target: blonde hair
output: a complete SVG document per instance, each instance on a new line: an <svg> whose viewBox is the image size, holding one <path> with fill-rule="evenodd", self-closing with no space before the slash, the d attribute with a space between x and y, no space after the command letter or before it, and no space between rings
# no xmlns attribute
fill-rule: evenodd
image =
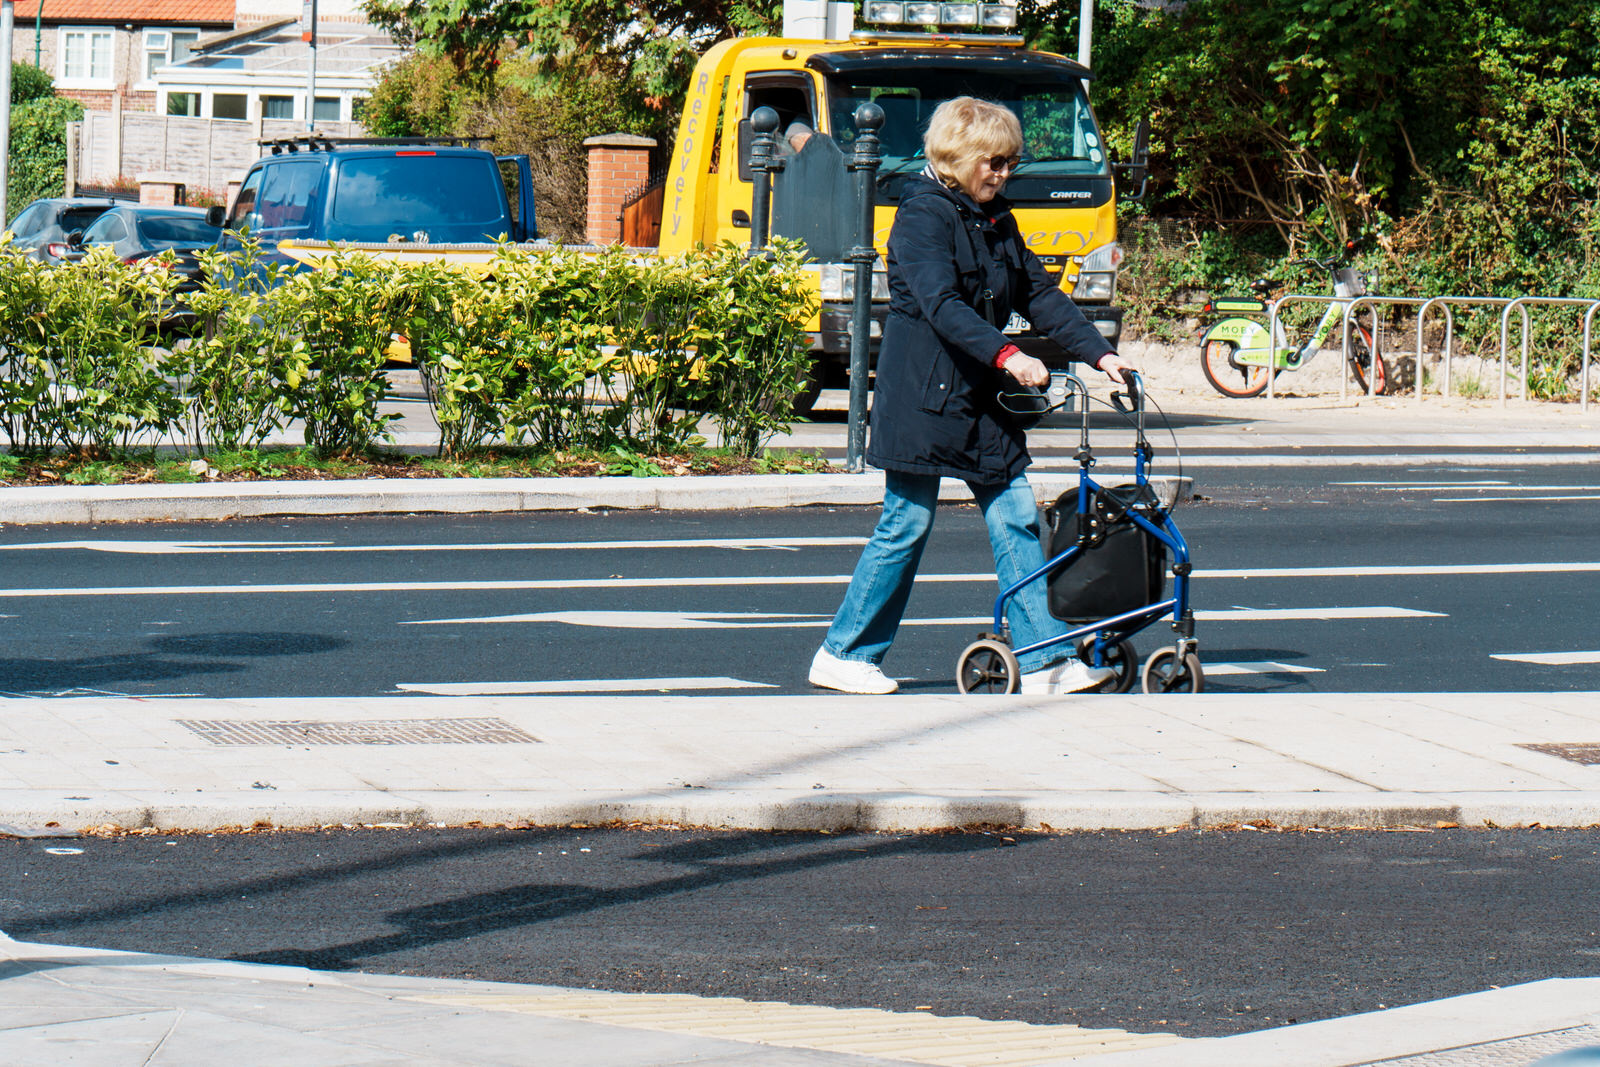
<svg viewBox="0 0 1600 1067"><path fill-rule="evenodd" d="M1020 121L1007 107L962 95L943 102L933 111L924 138L924 153L934 171L946 185L959 188L978 160L996 155L1017 156L1021 151L1023 142Z"/></svg>

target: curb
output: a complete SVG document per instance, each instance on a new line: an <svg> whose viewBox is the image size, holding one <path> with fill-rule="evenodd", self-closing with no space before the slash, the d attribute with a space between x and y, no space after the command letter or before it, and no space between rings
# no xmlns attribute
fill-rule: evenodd
<svg viewBox="0 0 1600 1067"><path fill-rule="evenodd" d="M215 792L200 794L117 792L99 797L42 798L39 791L0 791L8 823L0 832L17 836L47 836L99 829L210 832L232 829L283 830L334 827L439 827L478 824L547 827L624 825L752 831L891 832L1010 830L1023 832L1209 830L1588 827L1600 825L1600 792L1322 793L1006 793L923 795L894 791L843 794L716 790L688 796L672 792L623 796L541 791L310 791L265 798L258 792Z"/></svg>
<svg viewBox="0 0 1600 1067"><path fill-rule="evenodd" d="M883 472L859 474L690 476L674 478L597 477L593 478L372 479L144 486L11 487L2 494L5 521L15 524L171 521L206 521L277 516L433 513L479 513L605 509L722 510L812 506L871 506L883 501ZM1076 472L1031 471L1030 479L1040 500L1051 500L1079 481ZM1160 498L1169 502L1192 491L1192 478L1152 478ZM972 495L961 481L944 479L940 501L971 501Z"/></svg>

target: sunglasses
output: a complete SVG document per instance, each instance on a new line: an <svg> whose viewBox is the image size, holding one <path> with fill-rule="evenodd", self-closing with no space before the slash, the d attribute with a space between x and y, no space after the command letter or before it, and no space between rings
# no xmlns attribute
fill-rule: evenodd
<svg viewBox="0 0 1600 1067"><path fill-rule="evenodd" d="M1020 161L1019 157L1004 155L995 155L985 161L990 171L997 172L1014 170Z"/></svg>

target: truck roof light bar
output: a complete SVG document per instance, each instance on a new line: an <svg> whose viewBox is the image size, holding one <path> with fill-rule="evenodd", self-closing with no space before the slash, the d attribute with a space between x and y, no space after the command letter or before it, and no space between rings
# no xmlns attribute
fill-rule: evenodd
<svg viewBox="0 0 1600 1067"><path fill-rule="evenodd" d="M868 42L891 41L895 42L979 44L997 46L1021 46L1025 44L1024 36L975 33L957 33L881 30L854 30L850 36L851 41Z"/></svg>
<svg viewBox="0 0 1600 1067"><path fill-rule="evenodd" d="M309 152L330 151L336 148L358 146L416 146L445 147L462 146L471 147L494 140L493 136L455 137L336 137L314 134L283 138L264 139L257 142L259 146L271 149L272 154L292 153L304 150Z"/></svg>

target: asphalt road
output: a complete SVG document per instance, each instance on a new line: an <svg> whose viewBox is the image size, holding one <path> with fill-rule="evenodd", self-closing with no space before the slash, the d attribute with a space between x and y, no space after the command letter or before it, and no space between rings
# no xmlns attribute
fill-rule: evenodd
<svg viewBox="0 0 1600 1067"><path fill-rule="evenodd" d="M0 529L0 692L194 694L221 697L379 694L401 692L807 691L805 670L876 516L873 509L818 508L781 511L418 516ZM1211 691L1586 690L1600 682L1600 646L1587 627L1600 555L1600 482L1586 464L1373 462L1296 454L1293 466L1270 466L1246 453L1191 469L1199 496L1176 513L1198 567L1192 590ZM884 667L910 690L951 691L958 653L987 623L995 590L983 524L971 506L942 511L901 635ZM1135 641L1142 657L1167 638L1159 624Z"/></svg>
<svg viewBox="0 0 1600 1067"><path fill-rule="evenodd" d="M765 999L1213 1036L1369 1011L1549 977L1595 975L1600 964L1600 927L1593 905L1600 883L1600 831L1454 831L1373 833L1176 832L1045 835L830 835L539 830L413 830L0 842L0 927L17 939L341 969Z"/></svg>

